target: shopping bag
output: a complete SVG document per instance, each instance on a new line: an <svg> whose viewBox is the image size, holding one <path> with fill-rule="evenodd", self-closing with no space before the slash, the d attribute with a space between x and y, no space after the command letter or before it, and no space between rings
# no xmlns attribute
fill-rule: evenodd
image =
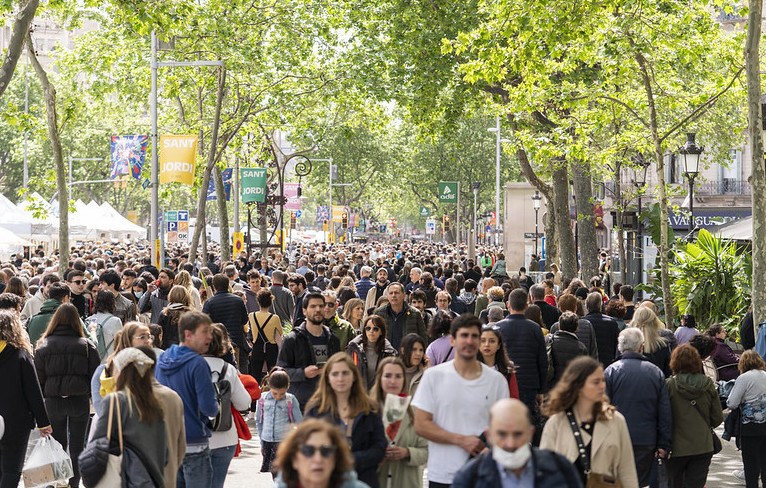
<svg viewBox="0 0 766 488"><path fill-rule="evenodd" d="M25 463L23 470L23 480L26 488L44 487L61 484L66 487L73 474L72 461L60 443L51 436L39 438Z"/></svg>

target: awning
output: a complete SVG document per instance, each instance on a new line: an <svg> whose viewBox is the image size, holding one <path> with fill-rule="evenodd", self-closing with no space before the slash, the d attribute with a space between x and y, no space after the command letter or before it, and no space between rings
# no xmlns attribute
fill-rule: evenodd
<svg viewBox="0 0 766 488"><path fill-rule="evenodd" d="M725 238L740 241L752 241L752 216L751 216L723 224L709 229L712 234L719 235Z"/></svg>

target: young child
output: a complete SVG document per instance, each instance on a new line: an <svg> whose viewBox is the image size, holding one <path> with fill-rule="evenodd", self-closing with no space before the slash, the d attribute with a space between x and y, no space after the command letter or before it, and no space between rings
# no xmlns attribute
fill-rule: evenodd
<svg viewBox="0 0 766 488"><path fill-rule="evenodd" d="M279 367L274 367L263 380L262 393L256 407L256 424L261 444L263 460L260 472L272 472L273 477L272 464L279 444L294 425L302 421L302 416L299 403L295 396L287 392L290 382L288 374Z"/></svg>

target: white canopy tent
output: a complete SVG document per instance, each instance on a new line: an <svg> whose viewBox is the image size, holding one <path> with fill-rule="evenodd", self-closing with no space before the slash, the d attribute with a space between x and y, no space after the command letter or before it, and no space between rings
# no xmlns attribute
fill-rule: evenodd
<svg viewBox="0 0 766 488"><path fill-rule="evenodd" d="M17 254L22 252L25 246L32 247L33 243L21 237L9 230L3 227L0 227L0 259L8 259L13 254Z"/></svg>

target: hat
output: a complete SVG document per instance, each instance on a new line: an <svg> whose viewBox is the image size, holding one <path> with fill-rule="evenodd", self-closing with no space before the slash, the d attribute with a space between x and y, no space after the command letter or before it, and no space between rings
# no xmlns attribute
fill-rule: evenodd
<svg viewBox="0 0 766 488"><path fill-rule="evenodd" d="M132 347L119 351L112 361L113 366L120 372L127 364L133 363L140 376L143 377L154 363L155 362L139 349Z"/></svg>

